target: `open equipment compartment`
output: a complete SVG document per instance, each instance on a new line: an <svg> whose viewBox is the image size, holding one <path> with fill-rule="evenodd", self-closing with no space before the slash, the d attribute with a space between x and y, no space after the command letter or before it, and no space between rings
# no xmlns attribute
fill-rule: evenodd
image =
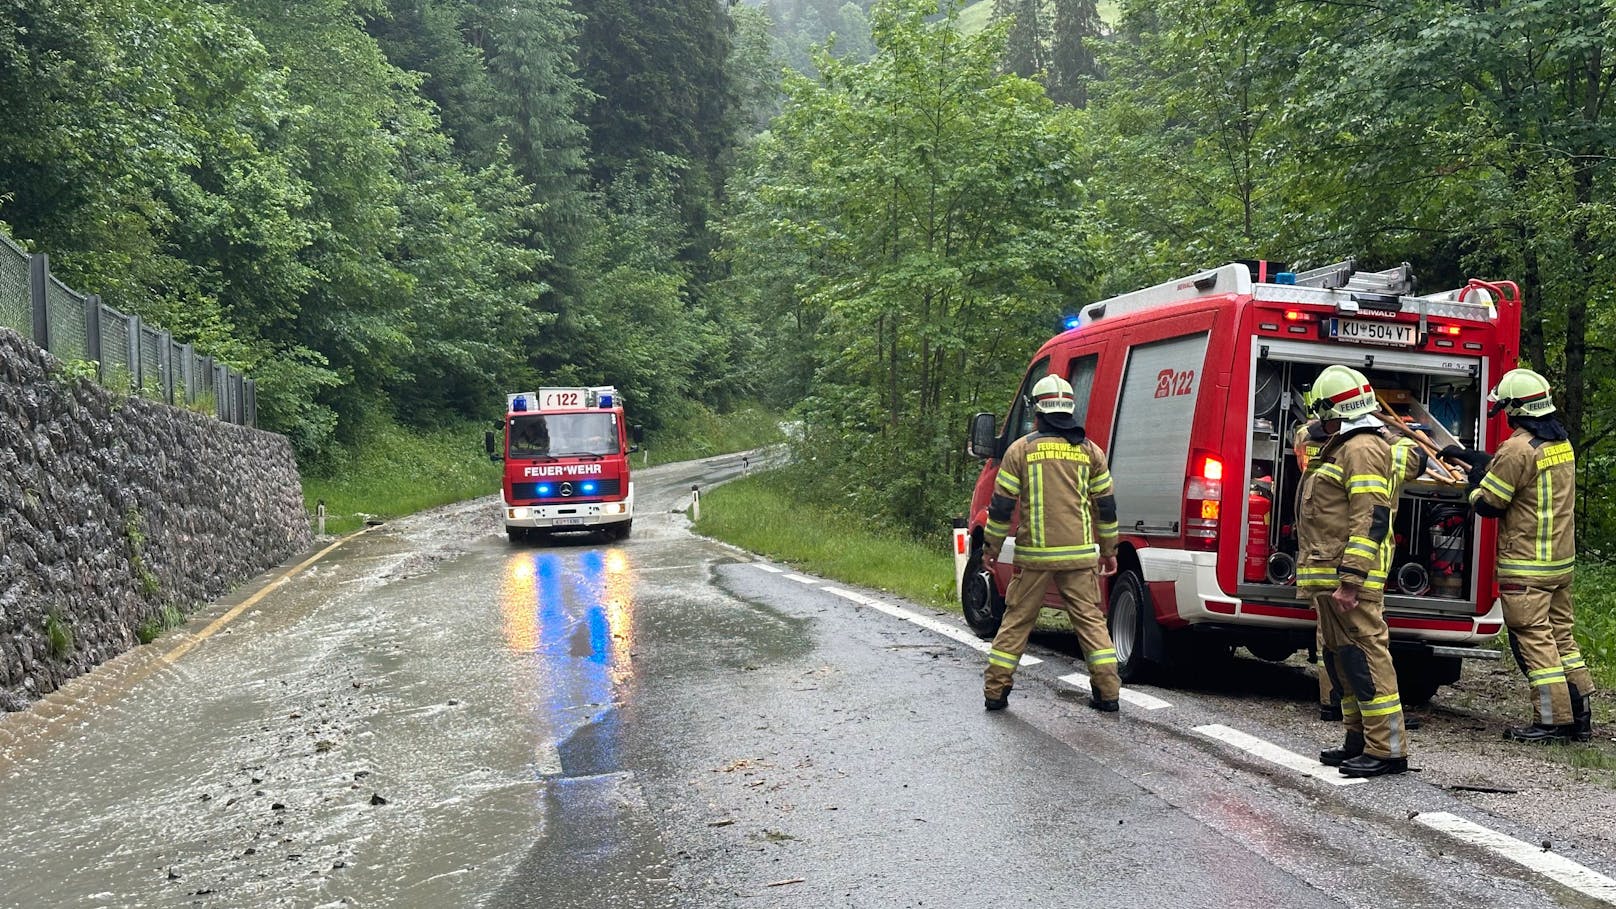
<svg viewBox="0 0 1616 909"><path fill-rule="evenodd" d="M1292 444L1297 429L1307 422L1301 396L1327 365L1340 362L1363 371L1380 396L1441 446L1449 440L1475 448L1483 426L1483 366L1479 360L1462 363L1421 354L1281 341L1259 343L1253 352L1250 383L1245 555L1240 594L1249 599L1282 604L1295 603L1296 527L1302 471ZM1416 479L1401 490L1393 526L1395 549L1386 589L1386 604L1390 610L1417 613L1472 614L1475 598L1477 520L1468 508L1463 487ZM1266 545L1253 545L1252 536L1266 532ZM1270 515L1264 527L1260 516L1265 510Z"/></svg>

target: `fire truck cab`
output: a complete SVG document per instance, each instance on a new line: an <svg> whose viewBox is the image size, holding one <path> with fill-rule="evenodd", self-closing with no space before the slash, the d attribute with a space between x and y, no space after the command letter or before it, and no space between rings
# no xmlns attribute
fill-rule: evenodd
<svg viewBox="0 0 1616 909"><path fill-rule="evenodd" d="M1300 274L1277 271L1267 263L1234 263L1086 306L1036 353L1004 423L986 412L973 417L967 451L985 460L958 543L961 599L968 624L983 636L996 630L1013 566L1013 540L996 563L985 561L981 542L999 461L1010 442L1034 428L1027 394L1034 383L1051 372L1067 377L1076 391L1078 419L1109 457L1121 527L1118 574L1107 585L1108 621L1125 681L1162 667L1184 668L1240 645L1262 659L1279 661L1314 645L1315 613L1295 596L1296 520L1301 472L1291 441L1305 421L1301 394L1327 365L1341 363L1365 372L1394 418L1437 442L1492 450L1508 432L1504 418L1487 419L1484 397L1500 375L1517 364L1520 293L1513 283L1472 281L1462 288L1415 297L1409 267L1365 274L1350 261ZM1462 486L1420 480L1403 487L1394 521L1395 551L1385 604L1404 699L1417 704L1458 678L1463 657L1497 655L1479 648L1503 628L1494 575L1494 526L1469 513Z"/></svg>
<svg viewBox="0 0 1616 909"><path fill-rule="evenodd" d="M641 428L626 426L622 397L613 386L542 388L538 391L507 394L506 417L495 424L503 439L493 431L485 432L485 447L491 459L504 462L503 497L505 530L512 542L543 539L554 531L600 529L616 541L630 536L634 511L634 494L628 454L638 451Z"/></svg>

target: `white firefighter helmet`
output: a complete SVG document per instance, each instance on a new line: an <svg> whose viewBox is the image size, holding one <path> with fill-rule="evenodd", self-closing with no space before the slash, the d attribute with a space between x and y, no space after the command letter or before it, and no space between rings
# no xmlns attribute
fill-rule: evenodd
<svg viewBox="0 0 1616 909"><path fill-rule="evenodd" d="M1373 413L1378 407L1373 388L1365 376L1356 370L1342 365L1333 365L1326 368L1310 387L1314 398L1311 408L1314 415L1323 420L1333 419L1354 420Z"/></svg>
<svg viewBox="0 0 1616 909"><path fill-rule="evenodd" d="M1034 384L1031 394L1035 410L1045 414L1063 413L1069 415L1075 413L1075 397L1073 387L1064 379L1056 375L1047 375Z"/></svg>
<svg viewBox="0 0 1616 909"><path fill-rule="evenodd" d="M1551 396L1551 387L1544 377L1530 369L1518 368L1505 373L1488 397L1489 402L1493 404L1492 415L1501 410L1512 416L1542 417L1557 412Z"/></svg>

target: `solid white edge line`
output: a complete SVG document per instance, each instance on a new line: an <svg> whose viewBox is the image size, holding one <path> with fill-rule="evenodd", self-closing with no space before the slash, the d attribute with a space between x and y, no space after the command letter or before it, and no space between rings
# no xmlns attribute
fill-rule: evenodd
<svg viewBox="0 0 1616 909"><path fill-rule="evenodd" d="M1361 778L1353 778L1340 775L1337 768L1328 766L1241 731L1219 724L1194 727L1193 731L1232 746L1269 762L1336 786L1351 785L1367 781Z"/></svg>
<svg viewBox="0 0 1616 909"><path fill-rule="evenodd" d="M833 587L821 587L823 591L909 622L964 644L984 654L991 649L991 643L978 638L969 631L928 616L921 614L859 594ZM1021 666L1038 665L1043 659L1025 654L1020 661Z"/></svg>
<svg viewBox="0 0 1616 909"><path fill-rule="evenodd" d="M780 576L785 579L804 584L813 585L820 583L820 579L815 578L792 573L784 573Z"/></svg>
<svg viewBox="0 0 1616 909"><path fill-rule="evenodd" d="M1156 710L1169 708L1172 704L1146 693L1123 687L1119 693L1119 699L1147 710ZM1089 676L1083 673L1073 673L1059 678L1060 681L1084 691L1092 693Z"/></svg>
<svg viewBox="0 0 1616 909"><path fill-rule="evenodd" d="M1472 845L1481 847L1581 893L1610 904L1616 904L1616 880L1594 871L1564 856L1543 850L1540 846L1525 842L1447 812L1419 813L1415 818L1418 823Z"/></svg>
<svg viewBox="0 0 1616 909"><path fill-rule="evenodd" d="M783 569L776 567L759 563L753 563L753 567L766 572L777 574L783 573Z"/></svg>

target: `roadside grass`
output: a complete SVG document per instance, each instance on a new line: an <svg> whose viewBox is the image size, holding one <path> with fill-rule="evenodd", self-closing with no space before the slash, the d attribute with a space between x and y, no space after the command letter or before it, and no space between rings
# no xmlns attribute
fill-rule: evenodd
<svg viewBox="0 0 1616 909"><path fill-rule="evenodd" d="M327 533L337 535L362 528L368 518L388 519L447 504L497 493L500 487L500 465L489 461L482 445L484 423L472 421L436 430L413 430L389 421L376 420L364 430L364 442L335 449L306 470L303 483L305 501L312 519L317 502L324 500L327 511Z"/></svg>
<svg viewBox="0 0 1616 909"><path fill-rule="evenodd" d="M673 415L667 427L648 435L640 453L633 457L632 465L636 467L670 463L753 449L783 441L783 414L755 405L745 405L729 413L721 414L692 403L684 412Z"/></svg>
<svg viewBox="0 0 1616 909"><path fill-rule="evenodd" d="M1579 644L1582 652L1605 699L1616 687L1616 564L1579 561L1576 570L1574 596Z"/></svg>
<svg viewBox="0 0 1616 909"><path fill-rule="evenodd" d="M884 533L867 521L827 506L804 502L793 491L787 475L780 471L768 471L721 485L701 495L701 520L695 524L695 531L819 575L852 584L887 591L916 602L957 611L952 578L952 561L945 538L929 544L896 534Z"/></svg>

